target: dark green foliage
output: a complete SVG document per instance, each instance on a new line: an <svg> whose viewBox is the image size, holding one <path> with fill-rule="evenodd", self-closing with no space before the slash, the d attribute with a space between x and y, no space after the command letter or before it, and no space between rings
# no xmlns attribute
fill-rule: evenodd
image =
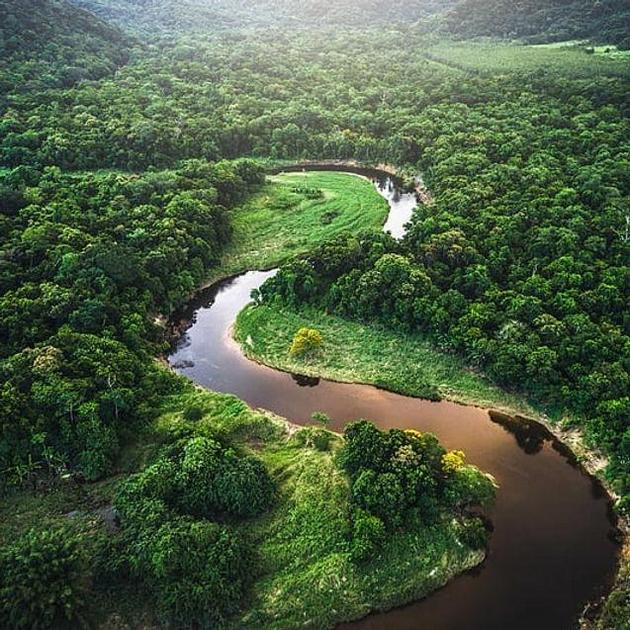
<svg viewBox="0 0 630 630"><path fill-rule="evenodd" d="M383 521L363 509L357 508L353 513L353 523L351 547L351 556L354 562L364 562L373 559L382 545L386 535L385 528Z"/></svg>
<svg viewBox="0 0 630 630"><path fill-rule="evenodd" d="M178 504L183 512L202 517L225 513L239 517L253 516L261 513L269 507L273 494L273 485L263 464L254 458L239 456L231 449L226 449L211 438L193 438L184 447L179 457L179 466L177 474L178 494Z"/></svg>
<svg viewBox="0 0 630 630"><path fill-rule="evenodd" d="M124 431L131 431L144 419L147 406L167 385L147 359L147 353L163 349L162 333L152 322L156 312L167 313L185 301L203 279L207 268L215 264L230 235L226 207L238 202L262 180L260 168L249 161L209 163L197 160L184 163L176 170L138 175L115 173L68 175L55 168L39 172L18 167L4 178L5 185L30 202L11 207L12 228L4 243L6 255L0 264L0 372L4 386L0 393L0 469L10 481L19 481L35 471L51 471L52 464L79 468L87 479L96 479L111 469Z"/></svg>
<svg viewBox="0 0 630 630"><path fill-rule="evenodd" d="M156 591L156 600L170 619L183 624L197 623L206 626L218 623L227 615L236 611L241 601L249 571L249 553L241 541L225 527L205 521L195 521L181 516L167 521L151 534L151 538L146 547L137 548L137 556L132 556L136 569Z"/></svg>
<svg viewBox="0 0 630 630"><path fill-rule="evenodd" d="M5 628L20 628L27 629L44 628L77 622L87 586L81 549L81 541L67 527L46 531L30 530L17 539L6 544L0 551L0 625Z"/></svg>
<svg viewBox="0 0 630 630"><path fill-rule="evenodd" d="M207 33L211 31L257 26L266 28L279 26L306 28L316 25L348 25L364 27L375 24L408 23L437 14L455 4L457 0L391 0L385 4L379 0L339 0L333 3L323 3L319 0L307 0L301 4L298 12L292 0L260 0L256 2L249 0L214 0L210 3L206 0L159 0L151 2L143 2L136 0L71 0L74 4L84 7L102 17L130 30L143 34Z"/></svg>
<svg viewBox="0 0 630 630"><path fill-rule="evenodd" d="M622 44L630 35L630 2L626 0L522 0L517 3L506 0L462 0L447 16L448 27L451 32L464 37L491 36L509 38L524 38L533 43L560 41L583 38L592 38L603 43Z"/></svg>
<svg viewBox="0 0 630 630"><path fill-rule="evenodd" d="M186 421L191 422L195 422L199 420L203 417L204 413L203 409L200 407L195 405L191 405L184 410L183 416Z"/></svg>
<svg viewBox="0 0 630 630"><path fill-rule="evenodd" d="M119 573L128 570L143 581L153 592L165 616L176 623L210 625L219 623L238 608L252 573L252 552L240 537L229 526L216 524L206 519L217 517L234 519L261 514L269 507L274 490L269 474L261 462L251 457L239 455L210 438L194 437L182 443L167 446L166 451L156 462L122 484L114 501L122 524L126 564L117 568ZM117 572L107 565L101 573L106 582Z"/></svg>
<svg viewBox="0 0 630 630"><path fill-rule="evenodd" d="M24 350L0 363L0 372L4 385L0 393L0 425L2 429L0 459L6 472L11 474L14 466L18 470L20 462L29 458L44 470L57 460L79 468L88 479L95 479L107 472L118 449L119 439L123 430L132 428L140 419L138 407L141 396L138 386L147 381L146 365L120 342L92 335L77 333L64 329L36 348Z"/></svg>
<svg viewBox="0 0 630 630"><path fill-rule="evenodd" d="M446 453L434 436L394 429L383 433L369 422L361 421L349 425L344 432L345 444L339 456L340 464L352 479L352 494L354 502L360 507L377 516L390 527L401 526L409 509L420 504L427 497L432 497L442 492L444 475L442 458Z"/></svg>
<svg viewBox="0 0 630 630"><path fill-rule="evenodd" d="M161 501L173 509L185 514L201 518L210 518L218 516L247 517L258 515L269 508L274 492L274 486L264 465L258 460L250 456L239 455L231 448L226 448L214 439L203 437L195 437L169 448L166 454L127 483L121 497L125 498L139 493L140 496Z"/></svg>
<svg viewBox="0 0 630 630"><path fill-rule="evenodd" d="M153 592L157 603L167 618L182 624L198 623L205 624L217 623L227 614L233 612L239 604L245 589L245 581L248 576L249 552L241 540L226 527L204 520L197 521L175 513L160 499L148 498L139 487L130 482L119 494L116 502L123 528L124 551L131 575L140 578Z"/></svg>
<svg viewBox="0 0 630 630"><path fill-rule="evenodd" d="M467 545L473 549L480 549L486 546L488 534L482 520L478 518L471 518L462 523L460 532L458 536L461 542Z"/></svg>
<svg viewBox="0 0 630 630"><path fill-rule="evenodd" d="M64 0L4 0L0 5L0 58L3 62L0 73L0 108L4 105L7 94L12 91L26 92L57 87L69 87L83 80L95 80L113 74L114 70L128 60L130 40L116 29L103 23L87 12L77 9Z"/></svg>
<svg viewBox="0 0 630 630"><path fill-rule="evenodd" d="M361 472L354 481L352 488L352 499L361 508L376 516L390 527L400 527L403 523L403 519L407 506L406 492L402 484L402 480L393 472L378 473L368 469Z"/></svg>

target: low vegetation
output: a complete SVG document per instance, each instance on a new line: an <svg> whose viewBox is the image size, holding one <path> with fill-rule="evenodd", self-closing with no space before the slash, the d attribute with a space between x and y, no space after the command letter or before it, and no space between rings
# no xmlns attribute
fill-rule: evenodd
<svg viewBox="0 0 630 630"><path fill-rule="evenodd" d="M276 418L255 412L233 397L201 391L171 376L179 391L164 400L157 419L117 462L119 475L80 491L59 481L49 489L44 504L25 491L2 506L0 537L5 549L0 557L2 593L12 593L23 578L31 584L16 597L4 600L3 619L30 619L22 615L28 609L46 619L78 614L86 620L116 615L133 625L143 622L216 624L221 623L283 628L315 621L322 627L362 616L375 609L386 609L424 595L484 558L485 533L474 539L468 533L477 526L464 510L467 505L485 503L493 497L492 481L457 457L456 469L433 436L394 431L383 434L366 421L349 428L344 439L317 426L297 430ZM355 487L357 457L364 449L358 432L372 441L374 457L362 456L361 467L384 472L384 481L414 474L419 481L412 496L399 487L405 499L393 524L371 514L368 485L361 498ZM121 527L106 535L98 506L114 501ZM53 574L68 580L57 592ZM47 572L33 573L44 559ZM49 586L43 598L38 584ZM17 517L3 518L17 509Z"/></svg>
<svg viewBox="0 0 630 630"><path fill-rule="evenodd" d="M430 340L422 335L396 332L377 324L366 325L339 317L308 306L295 308L274 303L248 306L239 315L233 332L246 355L253 359L282 370L309 376L318 376L340 381L372 384L398 393L435 400L447 399L459 402L512 410L528 415L536 413L522 398L494 385L481 374L467 368L464 362L454 354L439 351ZM313 327L320 332L324 341L319 352L298 356L290 352L294 334L307 327Z"/></svg>
<svg viewBox="0 0 630 630"><path fill-rule="evenodd" d="M385 221L388 210L387 202L367 179L345 173L323 172L306 172L302 173L285 173L268 177L266 185L243 204L231 211L230 220L233 231L216 274L227 275L251 269L269 269L311 249L318 243L348 230L359 231L380 228Z"/></svg>

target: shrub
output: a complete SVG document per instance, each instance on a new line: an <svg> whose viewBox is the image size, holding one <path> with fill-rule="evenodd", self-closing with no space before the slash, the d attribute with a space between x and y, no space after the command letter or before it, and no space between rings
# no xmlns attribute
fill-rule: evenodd
<svg viewBox="0 0 630 630"><path fill-rule="evenodd" d="M146 577L155 587L158 593L158 600L170 618L181 624L200 624L204 626L212 626L220 623L226 616L236 611L244 593L246 578L249 573L248 553L240 539L226 528L206 521L197 521L184 517L176 517L159 528L147 550Z"/></svg>
<svg viewBox="0 0 630 630"><path fill-rule="evenodd" d="M226 458L225 464L219 472L215 479L217 502L217 509L233 516L244 517L254 516L262 513L270 506L274 492L274 486L263 463L253 458L238 457L231 452Z"/></svg>
<svg viewBox="0 0 630 630"><path fill-rule="evenodd" d="M480 549L486 546L487 540L487 531L481 519L477 518L473 518L462 523L461 528L458 534L458 537L462 543L473 549Z"/></svg>
<svg viewBox="0 0 630 630"><path fill-rule="evenodd" d="M83 602L84 584L83 562L79 541L66 527L57 529L40 531L32 529L4 548L0 552L0 625L7 628L46 628L54 625L75 621Z"/></svg>
<svg viewBox="0 0 630 630"><path fill-rule="evenodd" d="M377 473L371 470L366 470L361 473L352 486L352 494L354 502L360 507L383 520L389 527L396 527L401 525L407 505L405 492L399 478L394 473Z"/></svg>
<svg viewBox="0 0 630 630"><path fill-rule="evenodd" d="M494 499L495 493L495 489L493 481L491 477L483 473L475 467L470 465L463 465L455 471L451 471L447 478L444 494L446 502L451 506L482 505L487 505Z"/></svg>
<svg viewBox="0 0 630 630"><path fill-rule="evenodd" d="M379 470L383 466L387 457L386 446L381 433L372 423L363 420L348 425L344 432L345 445L340 453L339 460L342 467L351 477L355 477L364 467Z"/></svg>
<svg viewBox="0 0 630 630"><path fill-rule="evenodd" d="M191 405L184 410L183 416L186 421L195 422L199 421L204 415L204 410L199 406L195 405Z"/></svg>
<svg viewBox="0 0 630 630"><path fill-rule="evenodd" d="M294 439L299 445L318 450L324 452L330 450L330 445L334 438L334 434L322 428L316 427L307 427L302 429L301 429L294 434Z"/></svg>
<svg viewBox="0 0 630 630"><path fill-rule="evenodd" d="M377 517L361 509L356 509L353 514L353 523L351 547L351 557L354 562L363 562L372 559L384 541L385 535L385 527L383 521Z"/></svg>
<svg viewBox="0 0 630 630"><path fill-rule="evenodd" d="M318 423L325 427L331 424L332 419L324 412L317 411L311 414L311 418L313 421Z"/></svg>
<svg viewBox="0 0 630 630"><path fill-rule="evenodd" d="M270 506L273 495L273 484L263 464L252 457L238 456L232 449L223 449L219 443L209 438L198 437L190 440L183 450L179 466L178 481L180 496L179 506L183 512L197 516L206 517L225 512L233 516L253 516L261 513Z"/></svg>
<svg viewBox="0 0 630 630"><path fill-rule="evenodd" d="M202 518L209 518L225 514L236 517L246 517L258 515L268 508L274 496L274 485L263 463L252 457L240 455L210 438L198 437L189 440L171 450L146 469L123 484L119 493L116 504L117 508L130 513L139 508L133 503L143 499L155 499L162 502L167 507L181 513Z"/></svg>
<svg viewBox="0 0 630 630"><path fill-rule="evenodd" d="M304 328L300 328L294 337L290 349L290 354L296 356L301 356L309 353L321 347L323 340L321 333L315 329Z"/></svg>

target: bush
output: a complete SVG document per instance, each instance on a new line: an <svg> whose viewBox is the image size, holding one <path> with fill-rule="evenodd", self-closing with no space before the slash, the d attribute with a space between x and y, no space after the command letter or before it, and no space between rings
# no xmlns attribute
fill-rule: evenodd
<svg viewBox="0 0 630 630"><path fill-rule="evenodd" d="M191 405L184 410L183 416L186 421L195 422L199 421L204 415L204 410L199 406L195 405Z"/></svg>
<svg viewBox="0 0 630 630"><path fill-rule="evenodd" d="M353 514L353 523L351 547L351 557L354 562L363 562L372 559L384 541L385 535L385 527L383 522L378 518L361 509L356 509Z"/></svg>
<svg viewBox="0 0 630 630"><path fill-rule="evenodd" d="M183 450L179 464L178 485L180 492L179 506L182 511L195 516L210 517L218 513L227 513L233 516L245 517L259 514L268 508L273 497L273 484L263 464L252 457L238 456L232 449L225 449L217 442L209 438L198 437L190 440Z"/></svg>
<svg viewBox="0 0 630 630"><path fill-rule="evenodd" d="M316 427L307 427L302 429L301 429L294 434L294 439L299 445L318 450L324 452L329 450L331 442L334 440L334 434L322 428Z"/></svg>
<svg viewBox="0 0 630 630"><path fill-rule="evenodd" d="M468 505L488 505L494 499L495 493L495 489L493 481L491 477L483 473L475 467L470 465L463 465L456 470L448 473L444 495L447 503L452 506L456 507L460 507Z"/></svg>
<svg viewBox="0 0 630 630"><path fill-rule="evenodd" d="M296 356L301 356L309 353L321 347L323 342L323 338L320 332L314 329L305 328L301 328L295 335L290 348L290 354Z"/></svg>
<svg viewBox="0 0 630 630"><path fill-rule="evenodd" d="M79 540L66 527L47 531L31 530L0 551L0 625L7 628L46 628L56 625L75 621L83 603L84 585L83 559L81 554Z"/></svg>
<svg viewBox="0 0 630 630"><path fill-rule="evenodd" d="M274 486L263 463L253 458L237 457L234 453L229 453L222 468L214 481L216 487L217 507L220 511L239 517L249 517L259 515L269 508L274 494Z"/></svg>
<svg viewBox="0 0 630 630"><path fill-rule="evenodd" d="M403 516L407 506L406 495L399 478L394 473L377 473L371 470L365 470L358 477L352 487L352 496L356 505L377 516L390 527L396 527L402 524Z"/></svg>
<svg viewBox="0 0 630 630"><path fill-rule="evenodd" d="M211 438L197 437L177 446L146 469L123 484L117 500L117 508L131 512L138 508L132 504L139 499L156 499L182 514L203 518L218 516L247 517L258 515L268 508L274 496L274 485L263 463L252 457L240 455Z"/></svg>
<svg viewBox="0 0 630 630"><path fill-rule="evenodd" d="M345 445L340 453L339 460L340 464L350 477L354 477L364 468L370 468L379 471L387 459L387 449L381 433L374 424L366 421L360 421L348 424L344 432Z"/></svg>
<svg viewBox="0 0 630 630"><path fill-rule="evenodd" d="M486 529L480 518L473 518L462 523L458 537L462 543L473 549L481 549L485 547L488 537Z"/></svg>
<svg viewBox="0 0 630 630"><path fill-rule="evenodd" d="M228 615L237 610L244 592L246 579L249 573L248 553L241 541L226 528L210 522L197 521L184 517L177 517L160 527L146 550L147 558L145 578L154 585L158 593L158 600L170 618L181 624L200 624L207 627L218 624Z"/></svg>

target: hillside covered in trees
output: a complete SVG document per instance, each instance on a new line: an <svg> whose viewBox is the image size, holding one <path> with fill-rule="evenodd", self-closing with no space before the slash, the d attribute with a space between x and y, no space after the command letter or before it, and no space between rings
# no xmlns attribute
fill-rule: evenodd
<svg viewBox="0 0 630 630"><path fill-rule="evenodd" d="M630 1L624 0L462 0L447 14L447 25L449 31L461 37L489 36L516 39L524 39L531 43L538 43L590 38L605 44L615 44L626 50L630 48Z"/></svg>
<svg viewBox="0 0 630 630"><path fill-rule="evenodd" d="M334 2L307 0L298 4L285 0L187 0L180 2L169 0L71 0L74 4L134 32L160 34L189 32L206 33L227 28L286 25L295 28L310 28L320 26L358 26L362 28L379 25L406 25L428 32L436 30L465 38L485 36L527 40L532 43L538 43L578 39L593 39L598 42L617 45L627 49L630 44L630 4L628 0L478 0L397 0L385 3L375 0L345 0Z"/></svg>
<svg viewBox="0 0 630 630"><path fill-rule="evenodd" d="M630 137L628 100L630 69L627 48L627 2L506 2L499 0L364 2L207 1L52 0L9 2L0 5L0 480L3 501L0 534L0 626L52 626L119 616L134 627L155 623L205 627L227 625L295 627L317 619L326 627L423 596L483 559L489 533L472 509L492 502L494 481L427 432L381 431L365 421L348 427L343 437L328 431L326 418L300 430L228 396L200 391L156 361L172 341L163 322L209 279L247 270L224 262L240 224L256 225L261 209L288 213L332 202L333 192L305 187L281 191L265 178L273 167L303 160L343 160L392 165L411 182L421 174L433 201L417 208L401 242L373 230L340 234L333 222L345 209L331 205L311 239L285 238L275 261L286 262L256 297L265 307L332 315L392 335L414 336L518 396L527 397L564 426L578 428L587 447L602 454L602 472L621 516L630 510ZM621 628L629 613L623 583L605 608L598 628ZM612 46L608 52L578 43L550 47L466 39L478 35L542 42L582 38ZM250 234L242 261L257 259L260 241Z"/></svg>
<svg viewBox="0 0 630 630"><path fill-rule="evenodd" d="M0 56L2 63L0 70L0 100L13 90L24 91L43 90L54 87L68 87L82 80L99 79L110 74L127 60L127 48L130 40L117 29L106 24L88 12L78 9L64 0L8 0L0 5Z"/></svg>

